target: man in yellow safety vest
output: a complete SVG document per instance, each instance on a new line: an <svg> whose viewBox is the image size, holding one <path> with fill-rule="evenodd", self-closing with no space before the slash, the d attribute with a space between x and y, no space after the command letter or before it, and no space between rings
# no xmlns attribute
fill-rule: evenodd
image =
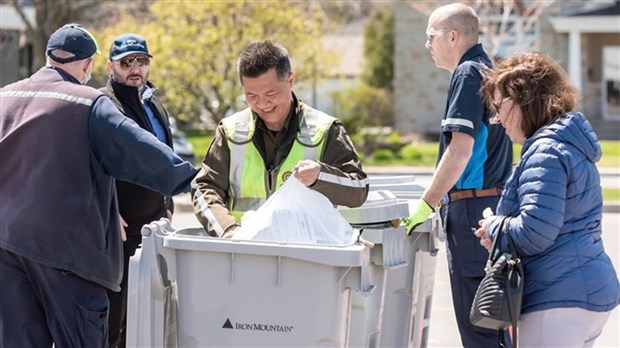
<svg viewBox="0 0 620 348"><path fill-rule="evenodd" d="M231 237L240 226L241 215L248 210L255 210L284 183L289 176L294 174L301 183L325 195L333 204L354 207L362 205L368 195L368 180L354 147L342 124L339 120L303 103L292 91L296 76L291 67L287 50L279 44L268 41L258 41L245 47L238 59L238 73L249 107L221 121L216 130L214 139L203 161L202 168L192 185L192 201L198 219L211 236Z"/></svg>

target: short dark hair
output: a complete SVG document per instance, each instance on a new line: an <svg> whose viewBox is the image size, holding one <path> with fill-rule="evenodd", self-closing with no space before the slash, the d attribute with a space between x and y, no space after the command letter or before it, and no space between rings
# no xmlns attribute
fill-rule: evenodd
<svg viewBox="0 0 620 348"><path fill-rule="evenodd" d="M240 81L243 85L242 77L248 77L255 78L265 73L274 67L279 80L284 80L289 77L291 70L291 66L287 50L281 45L267 40L262 41L257 41L250 44L243 49L238 59L237 68Z"/></svg>
<svg viewBox="0 0 620 348"><path fill-rule="evenodd" d="M554 122L559 117L573 110L579 101L580 95L579 91L573 86L561 65L546 55L534 52L511 56L500 61L495 68L485 71L485 82L482 87L482 91L485 101L490 108L494 100L495 89L499 91L501 98L509 98L520 107L522 114L521 128L526 138L530 137L539 129Z"/></svg>

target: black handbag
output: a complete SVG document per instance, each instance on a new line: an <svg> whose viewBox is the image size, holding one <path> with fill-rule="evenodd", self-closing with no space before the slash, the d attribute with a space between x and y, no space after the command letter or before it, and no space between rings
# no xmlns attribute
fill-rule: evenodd
<svg viewBox="0 0 620 348"><path fill-rule="evenodd" d="M485 270L486 274L480 284L475 295L470 312L470 320L473 325L485 328L498 330L498 346L504 347L504 330L512 325L512 346L517 348L517 324L521 310L524 276L523 267L508 230L508 216L502 220L500 229L493 242ZM499 244L502 233L506 234L510 252L501 252Z"/></svg>

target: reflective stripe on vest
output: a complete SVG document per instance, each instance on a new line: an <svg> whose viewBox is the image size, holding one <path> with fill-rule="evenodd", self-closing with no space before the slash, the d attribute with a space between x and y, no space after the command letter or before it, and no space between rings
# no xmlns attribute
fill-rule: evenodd
<svg viewBox="0 0 620 348"><path fill-rule="evenodd" d="M84 105L91 106L93 102L93 100L72 95L65 93L56 92L48 91L24 91L8 90L0 91L0 96L3 97L31 98L40 98L57 99Z"/></svg>
<svg viewBox="0 0 620 348"><path fill-rule="evenodd" d="M223 124L226 131L228 144L230 149L229 200L228 207L232 214L239 221L244 212L257 209L267 198L273 192L269 192L269 174L265 167L263 159L258 151L252 143L255 121L253 113L248 108L223 120ZM292 173L294 165L299 161L305 159L318 160L321 156L327 132L331 124L337 119L303 104L300 120L300 130L290 152L281 165L273 173L277 178L275 187L279 188Z"/></svg>

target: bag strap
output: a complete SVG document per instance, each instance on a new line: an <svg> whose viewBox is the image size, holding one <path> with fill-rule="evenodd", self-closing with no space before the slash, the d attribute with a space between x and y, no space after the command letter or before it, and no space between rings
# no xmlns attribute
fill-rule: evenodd
<svg viewBox="0 0 620 348"><path fill-rule="evenodd" d="M508 223L509 217L504 217L502 224L502 229L506 236L508 241L508 245L510 250L511 258L508 270L509 271L506 280L507 284L506 285L507 298L509 299L513 296L512 291L511 280L515 271L519 277L523 275L521 261L509 231L509 225ZM509 314L511 321L511 329L512 333L511 337L512 343L512 347L518 347L517 341L517 325L518 323L516 311L520 309L513 308L513 301L508 300L508 306Z"/></svg>
<svg viewBox="0 0 620 348"><path fill-rule="evenodd" d="M503 224L502 229L503 227L503 231L506 235L508 241L508 245L511 255L513 259L518 259L520 263L520 258L518 254L511 235L510 236L508 225L509 225L507 221L510 220L510 217L504 217Z"/></svg>
<svg viewBox="0 0 620 348"><path fill-rule="evenodd" d="M494 262L501 256L500 243L501 236L507 229L506 225L508 217L504 216L500 225L500 227L494 239L490 250L489 251L489 255L487 263L486 271L490 270ZM505 335L506 330L502 329L503 330L497 330L497 348L506 348L506 344ZM511 320L511 324L514 328L513 318L512 313L510 308L509 312ZM515 347L514 343L512 347Z"/></svg>
<svg viewBox="0 0 620 348"><path fill-rule="evenodd" d="M502 233L505 233L505 229L507 231L506 220L510 218L506 216L507 217L503 217L501 224L500 222L500 227L494 239L491 247L489 251L489 255L485 269L485 272L487 272L491 269L494 262L501 256L500 249L500 241Z"/></svg>

